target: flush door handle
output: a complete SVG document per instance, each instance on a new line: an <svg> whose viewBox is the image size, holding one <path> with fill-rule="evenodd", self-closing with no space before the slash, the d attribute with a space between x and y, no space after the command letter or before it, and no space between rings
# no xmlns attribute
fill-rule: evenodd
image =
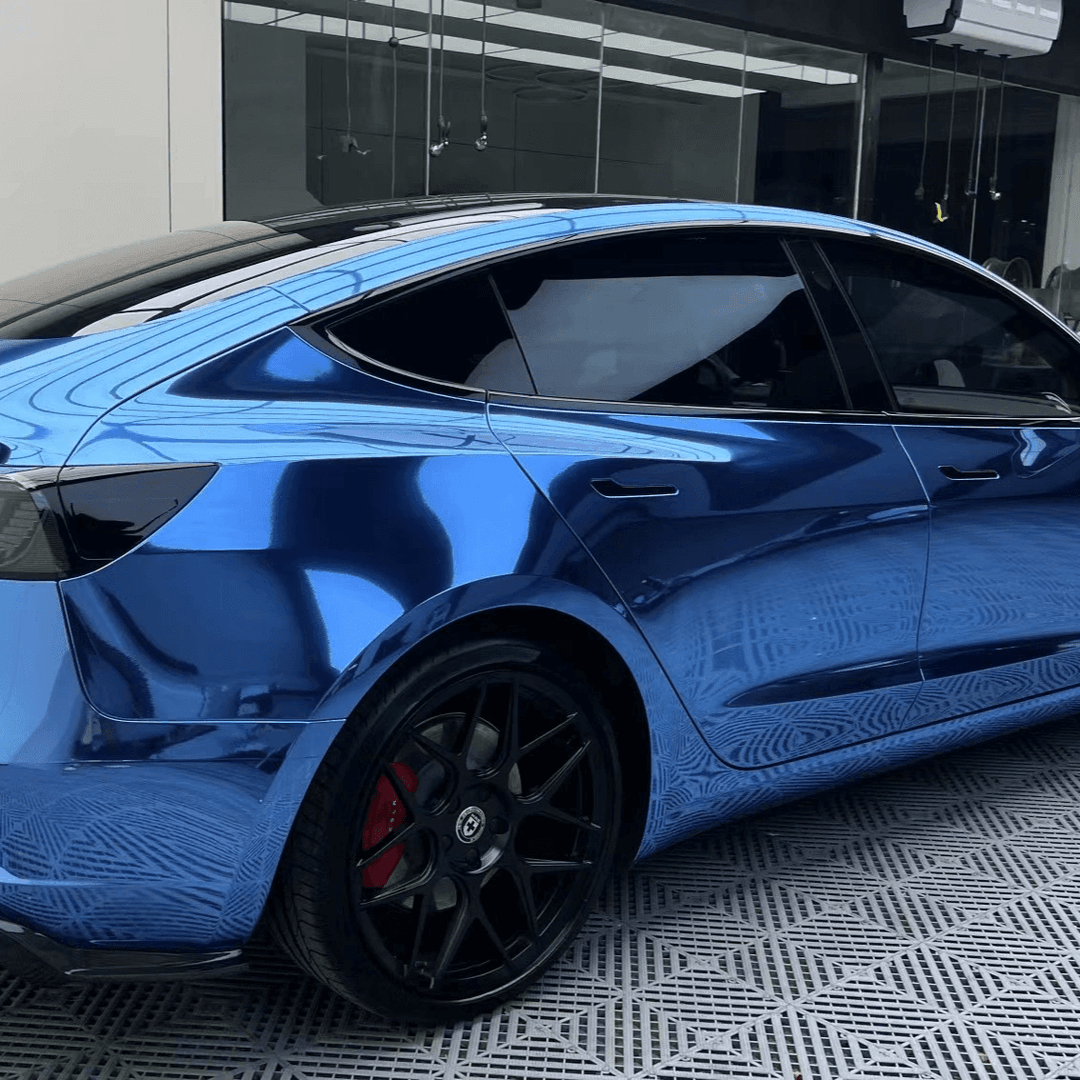
<svg viewBox="0 0 1080 1080"><path fill-rule="evenodd" d="M628 498L666 496L673 496L678 494L678 488L672 485L627 485L610 478L595 479L591 482L593 489L602 496L608 498Z"/></svg>
<svg viewBox="0 0 1080 1080"><path fill-rule="evenodd" d="M940 472L948 479L956 481L976 481L995 480L1000 478L999 473L994 469L972 470L961 470L951 466L939 466Z"/></svg>

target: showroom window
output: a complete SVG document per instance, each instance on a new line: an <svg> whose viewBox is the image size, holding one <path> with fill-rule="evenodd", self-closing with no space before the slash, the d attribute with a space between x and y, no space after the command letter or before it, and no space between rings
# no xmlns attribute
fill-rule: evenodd
<svg viewBox="0 0 1080 1080"><path fill-rule="evenodd" d="M493 275L541 396L723 408L842 409L847 405L835 365L804 291L800 277L774 236L707 235L659 234L602 240L520 259L495 268Z"/></svg>
<svg viewBox="0 0 1080 1080"><path fill-rule="evenodd" d="M545 0L542 7L453 0L335 0L299 0L287 6L224 3L226 217L259 219L352 202L479 191L607 192L763 202L850 213L863 57L854 53L793 42L707 23L582 0Z"/></svg>
<svg viewBox="0 0 1080 1080"><path fill-rule="evenodd" d="M1010 416L1070 416L1080 411L1080 349L1049 323L971 276L921 256L850 241L828 240L821 243L849 295L902 409L907 411Z"/></svg>

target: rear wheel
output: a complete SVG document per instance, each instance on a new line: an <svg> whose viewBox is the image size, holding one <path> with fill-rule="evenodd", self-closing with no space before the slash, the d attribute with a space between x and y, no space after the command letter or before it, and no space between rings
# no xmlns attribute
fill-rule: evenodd
<svg viewBox="0 0 1080 1080"><path fill-rule="evenodd" d="M283 856L270 917L279 940L301 965L340 994L392 1018L440 1021L472 1015L518 992L555 959L579 928L613 863L619 824L620 788L614 738L595 694L553 650L521 641L488 640L462 645L428 660L390 686L344 730L315 777Z"/></svg>

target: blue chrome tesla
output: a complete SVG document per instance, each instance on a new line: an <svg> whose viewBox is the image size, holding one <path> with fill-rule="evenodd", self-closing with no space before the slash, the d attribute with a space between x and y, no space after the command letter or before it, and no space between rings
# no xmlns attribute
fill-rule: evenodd
<svg viewBox="0 0 1080 1080"><path fill-rule="evenodd" d="M1080 340L1016 289L942 249L856 221L753 207L592 197L488 196L363 206L262 223L232 222L122 249L0 286L0 964L96 979L228 970L263 917L299 964L344 996L390 1016L438 1020L474 1013L520 991L568 944L613 866L698 830L789 798L1074 710L1080 695Z"/></svg>

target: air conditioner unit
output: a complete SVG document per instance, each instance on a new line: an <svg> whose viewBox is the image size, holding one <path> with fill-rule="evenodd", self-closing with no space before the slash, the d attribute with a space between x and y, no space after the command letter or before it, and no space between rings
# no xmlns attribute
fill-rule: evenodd
<svg viewBox="0 0 1080 1080"><path fill-rule="evenodd" d="M904 0L904 9L909 35L923 40L934 39L938 44L953 45L998 56L1020 57L1046 54L1059 35L1064 0Z"/></svg>

